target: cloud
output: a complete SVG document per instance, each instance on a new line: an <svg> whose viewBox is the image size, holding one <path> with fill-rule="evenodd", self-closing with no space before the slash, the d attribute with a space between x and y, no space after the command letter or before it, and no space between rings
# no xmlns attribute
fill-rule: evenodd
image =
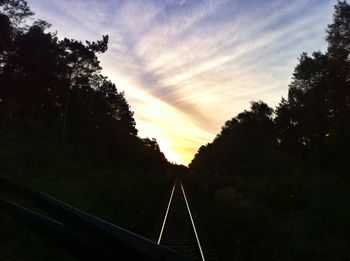
<svg viewBox="0 0 350 261"><path fill-rule="evenodd" d="M53 0L49 1L31 0L29 2L38 16L47 20L53 24L59 35L84 40L93 40L108 32L110 36L109 51L101 57L104 73L109 76L126 95L134 111L140 135L155 137L168 158L177 162L188 163L197 149L202 145L210 141L220 129L224 122L248 107L251 100L263 99L273 106L277 104L282 95L286 95L289 81L298 56L304 51L315 51L326 47L323 37L326 25L331 21L333 1L321 0L232 1L226 0L165 0L104 1L90 0Z"/></svg>

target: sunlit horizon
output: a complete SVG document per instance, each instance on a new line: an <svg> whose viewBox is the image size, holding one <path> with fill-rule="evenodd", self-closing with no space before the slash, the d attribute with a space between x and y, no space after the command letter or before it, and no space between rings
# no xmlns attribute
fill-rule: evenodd
<svg viewBox="0 0 350 261"><path fill-rule="evenodd" d="M293 70L301 53L325 49L324 31L332 16L334 1L322 0L274 1L191 1L187 0L143 1L51 0L53 1L29 0L29 4L38 17L53 24L51 31L58 31L58 37L68 37L83 41L100 39L102 35L108 34L110 39L108 52L100 56L103 73L115 83L119 91L125 91L125 95L134 113L140 137L155 138L169 161L187 165L191 160L200 146L212 141L225 122L248 107L251 100L263 100L273 107L277 105L282 96L286 96Z"/></svg>

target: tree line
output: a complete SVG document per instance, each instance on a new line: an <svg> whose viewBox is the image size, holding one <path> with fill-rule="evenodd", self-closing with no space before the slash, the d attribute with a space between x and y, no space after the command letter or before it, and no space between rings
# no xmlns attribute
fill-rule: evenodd
<svg viewBox="0 0 350 261"><path fill-rule="evenodd" d="M244 111L225 123L220 132L211 143L200 147L190 165L191 170L213 177L224 177L232 175L260 175L267 173L279 172L296 165L311 165L326 168L339 165L349 164L350 154L349 150L350 144L350 5L345 1L338 1L335 7L332 23L328 25L325 38L328 44L327 52L318 51L311 54L303 53L299 58L290 84L287 98L283 98L274 110L262 101L253 101L249 110Z"/></svg>
<svg viewBox="0 0 350 261"><path fill-rule="evenodd" d="M118 91L114 83L101 74L101 67L98 55L107 52L109 35L103 36L101 40L91 42L65 38L60 40L55 33L49 31L50 24L45 21L33 19L33 13L25 0L0 0L0 121L2 126L6 126L11 132L11 127L16 121L25 119L30 122L41 121L59 138L62 143L106 148L115 160L132 162L137 159L144 166L155 166L162 169L168 164L155 139L142 139L138 137L135 120L132 112L123 92Z"/></svg>

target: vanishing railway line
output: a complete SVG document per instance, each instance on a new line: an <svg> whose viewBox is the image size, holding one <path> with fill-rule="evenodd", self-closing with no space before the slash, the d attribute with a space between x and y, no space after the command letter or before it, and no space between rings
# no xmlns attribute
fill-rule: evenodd
<svg viewBox="0 0 350 261"><path fill-rule="evenodd" d="M200 240L197 231L187 199L181 180L177 179L174 183L162 226L157 243L166 246L191 259L192 260L205 260Z"/></svg>
<svg viewBox="0 0 350 261"><path fill-rule="evenodd" d="M191 209L181 180L177 178L172 187L166 210L163 215L161 227L155 242L133 233L75 208L44 193L36 193L7 180L0 178L0 191L6 190L13 194L17 194L33 202L37 207L42 208L49 216L42 215L4 198L0 197L0 209L6 210L17 219L33 225L50 236L59 239L56 243L65 248L73 255L82 260L116 260L122 258L122 260L200 260L204 261L217 260L204 232L198 230L195 213Z"/></svg>

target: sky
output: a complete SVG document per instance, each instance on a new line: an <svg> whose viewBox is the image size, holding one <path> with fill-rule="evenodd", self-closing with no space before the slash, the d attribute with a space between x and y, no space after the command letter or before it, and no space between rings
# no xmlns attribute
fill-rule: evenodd
<svg viewBox="0 0 350 261"><path fill-rule="evenodd" d="M119 91L123 91L133 111L140 137L156 138L162 150L169 161L187 165L191 160L200 146L212 141L225 122L249 107L250 100L262 100L274 108L287 94L293 71L302 52L326 51L325 29L332 19L334 0L258 0L27 0L37 18L43 19L52 24L51 30L57 32L59 38L65 37L80 40L97 40L107 33L110 38L108 51L99 57L103 68L102 73L110 78L116 85Z"/></svg>

